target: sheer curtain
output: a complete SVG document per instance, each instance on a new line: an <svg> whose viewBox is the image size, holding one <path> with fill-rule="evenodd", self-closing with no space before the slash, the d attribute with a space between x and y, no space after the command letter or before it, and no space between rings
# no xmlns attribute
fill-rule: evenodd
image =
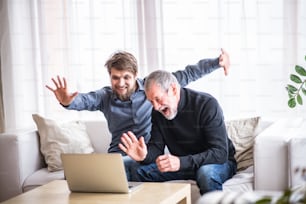
<svg viewBox="0 0 306 204"><path fill-rule="evenodd" d="M38 113L54 119L66 120L78 118L87 119L104 119L102 112L86 112L68 111L59 105L52 92L45 88L46 84L52 85L51 77L61 76L66 77L70 91L88 92L109 85L109 77L104 64L110 55L117 50L127 50L137 57L141 69L139 75L141 77L148 72L150 65L154 66L159 63L157 48L156 20L152 20L156 15L154 1L144 4L145 1L101 0L88 1L84 0L3 0L1 7L1 27L4 31L1 35L1 59L4 108L5 121L2 125L8 131L34 126L31 116L32 113Z"/></svg>
<svg viewBox="0 0 306 204"><path fill-rule="evenodd" d="M4 126L5 117L4 116L4 109L2 97L0 99L0 133L4 132L5 131ZM0 96L4 95L2 93L2 89L3 91L1 80L0 81ZM2 78L1 67L1 60L0 63L0 79Z"/></svg>
<svg viewBox="0 0 306 204"><path fill-rule="evenodd" d="M203 91L207 91L216 97L223 108L225 117L229 119L259 115L269 117L305 116L306 106L299 106L293 110L287 107L288 96L285 88L289 80L289 73L294 72L294 65L299 64L306 68L304 57L306 53L306 20L305 16L306 2L301 0L285 0L281 1L271 0L267 1L255 0L249 1L245 0L191 1L181 1L163 0L163 15L165 67L175 70L181 65L194 62L203 57L213 57L219 55L221 46L230 53L231 61L231 68L229 77L224 77L220 70L194 83L190 87ZM306 103L306 97L304 96L304 103Z"/></svg>
<svg viewBox="0 0 306 204"><path fill-rule="evenodd" d="M85 112L67 111L59 105L52 93L45 88L45 84L52 85L51 77L62 76L66 77L70 91L88 92L109 85L109 77L103 64L114 51L123 49L132 52L138 59L141 78L156 69L166 69L170 71L181 69L186 65L196 63L199 59L219 56L221 46L229 52L231 59L231 69L229 77L224 77L221 69L190 85L191 88L211 93L218 99L223 108L226 118L260 115L272 117L290 116L305 113L305 105L292 110L287 107L287 96L285 87L289 80L289 73L294 71L294 64L305 65L304 57L306 53L305 2L301 0L266 1L254 0L183 1L163 0L146 1L142 0L43 0L1 0L0 7L1 48L0 52L2 93L4 119L1 125L7 131L26 128L34 126L31 116L32 113L38 113L54 119L65 120L80 118L85 119L104 119L103 114L99 112Z"/></svg>

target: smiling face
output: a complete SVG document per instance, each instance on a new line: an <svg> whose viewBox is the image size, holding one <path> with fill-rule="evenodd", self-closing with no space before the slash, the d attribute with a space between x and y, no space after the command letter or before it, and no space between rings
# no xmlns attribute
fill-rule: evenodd
<svg viewBox="0 0 306 204"><path fill-rule="evenodd" d="M120 100L124 101L129 100L130 96L134 93L137 87L136 79L136 75L132 73L129 71L122 71L115 69L117 68L112 68L110 72L110 74L111 86L113 91L117 96Z"/></svg>
<svg viewBox="0 0 306 204"><path fill-rule="evenodd" d="M176 84L171 84L171 85L167 91L163 90L158 84L154 83L153 83L149 85L151 86L150 87L146 92L146 96L153 106L155 110L160 112L166 119L170 120L174 119L177 114L177 110L179 98L179 90L177 86L174 85Z"/></svg>
<svg viewBox="0 0 306 204"><path fill-rule="evenodd" d="M136 79L138 71L137 61L135 57L130 53L125 51L119 51L115 53L106 61L105 65L107 69L110 76L111 86L113 91L117 96L120 100L125 101L130 99L130 97L135 91L138 88L137 85Z"/></svg>

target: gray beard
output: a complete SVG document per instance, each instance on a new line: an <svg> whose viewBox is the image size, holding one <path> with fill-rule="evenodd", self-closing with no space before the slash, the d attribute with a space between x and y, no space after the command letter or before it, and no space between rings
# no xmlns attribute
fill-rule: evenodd
<svg viewBox="0 0 306 204"><path fill-rule="evenodd" d="M177 111L175 111L175 113L171 115L168 117L167 118L164 114L164 117L168 120L172 120L176 117L177 113Z"/></svg>

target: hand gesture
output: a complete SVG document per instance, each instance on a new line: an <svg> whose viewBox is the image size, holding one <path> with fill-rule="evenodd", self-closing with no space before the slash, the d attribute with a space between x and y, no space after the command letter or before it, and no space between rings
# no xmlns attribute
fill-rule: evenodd
<svg viewBox="0 0 306 204"><path fill-rule="evenodd" d="M119 147L122 151L123 151L129 156L136 161L143 161L145 158L147 154L147 147L146 145L143 137L140 137L138 141L137 138L131 131L126 132L128 133L123 133L123 134L121 138L122 145L120 142Z"/></svg>
<svg viewBox="0 0 306 204"><path fill-rule="evenodd" d="M227 77L229 71L230 61L228 53L222 48L221 49L221 53L219 57L219 65L224 68L224 73Z"/></svg>
<svg viewBox="0 0 306 204"><path fill-rule="evenodd" d="M51 88L50 86L46 85L46 88L53 92L57 99L61 104L66 106L70 104L78 93L77 92L71 93L73 94L68 93L67 85L66 80L64 77L61 80L59 76L57 76L57 81L53 78L51 79L56 87L56 89Z"/></svg>
<svg viewBox="0 0 306 204"><path fill-rule="evenodd" d="M158 169L162 172L171 172L178 171L180 168L180 159L176 156L174 156L170 154L160 155L156 160L156 162Z"/></svg>

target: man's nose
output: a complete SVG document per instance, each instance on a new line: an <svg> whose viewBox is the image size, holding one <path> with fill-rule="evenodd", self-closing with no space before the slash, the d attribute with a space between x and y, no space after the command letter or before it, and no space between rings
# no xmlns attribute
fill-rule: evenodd
<svg viewBox="0 0 306 204"><path fill-rule="evenodd" d="M125 84L125 80L122 78L120 78L119 81L119 85L122 86Z"/></svg>

